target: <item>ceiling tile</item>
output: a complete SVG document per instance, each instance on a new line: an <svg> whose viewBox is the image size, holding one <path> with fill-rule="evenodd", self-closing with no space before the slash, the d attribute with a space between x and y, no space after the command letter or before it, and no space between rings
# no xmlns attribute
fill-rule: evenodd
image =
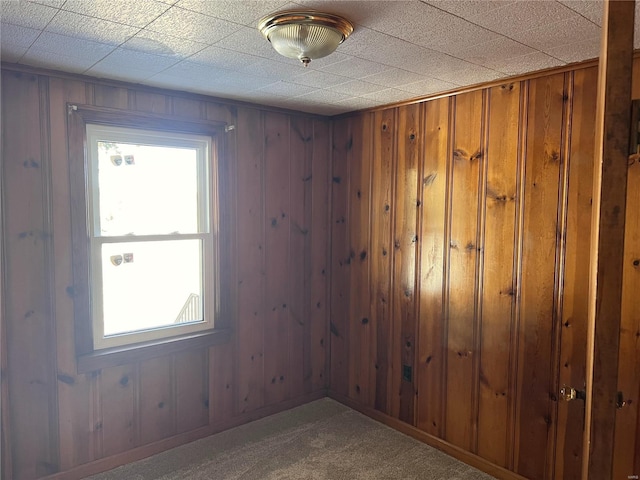
<svg viewBox="0 0 640 480"><path fill-rule="evenodd" d="M60 8L64 5L65 1L66 0L29 0L33 3L35 3L55 8Z"/></svg>
<svg viewBox="0 0 640 480"><path fill-rule="evenodd" d="M443 52L463 49L478 43L482 43L497 38L497 34L463 19L421 2L392 1L383 3L384 14L375 17L364 25L374 30L385 33L417 45Z"/></svg>
<svg viewBox="0 0 640 480"><path fill-rule="evenodd" d="M342 54L348 54L374 62L419 73L423 70L422 64L436 52L410 43L401 39L363 27L359 29L339 47Z"/></svg>
<svg viewBox="0 0 640 480"><path fill-rule="evenodd" d="M238 30L239 25L197 13L189 10L185 10L178 7L173 7L145 28L148 30L163 33L171 32L173 36L184 38L197 42L209 44L213 44Z"/></svg>
<svg viewBox="0 0 640 480"><path fill-rule="evenodd" d="M176 5L182 8L233 22L249 26L253 26L261 18L266 15L279 10L288 4L288 1L278 0L268 0L254 1L244 0L240 1L184 0L180 0Z"/></svg>
<svg viewBox="0 0 640 480"><path fill-rule="evenodd" d="M43 52L49 52L55 60L55 55L69 55L71 51L74 58L86 60L92 64L98 61L113 51L114 47L110 45L52 33L44 31L34 43L29 51L36 50Z"/></svg>
<svg viewBox="0 0 640 480"><path fill-rule="evenodd" d="M397 2L406 4L411 2L405 1L393 0L389 1L371 0L358 1L348 0L294 0L302 9L312 9L343 16L353 23L364 26L369 24L382 16L386 15L387 10L393 7L390 4Z"/></svg>
<svg viewBox="0 0 640 480"><path fill-rule="evenodd" d="M60 11L47 27L46 31L52 33L84 39L106 44L118 45L126 41L140 30L137 28L66 11Z"/></svg>
<svg viewBox="0 0 640 480"><path fill-rule="evenodd" d="M337 103L337 105L346 109L345 111L351 111L364 109L373 107L379 104L377 101L360 97L353 97Z"/></svg>
<svg viewBox="0 0 640 480"><path fill-rule="evenodd" d="M262 59L256 56L225 49L214 46L209 46L189 58L189 61L203 64L204 65L231 70L239 70L249 65L253 64Z"/></svg>
<svg viewBox="0 0 640 480"><path fill-rule="evenodd" d="M2 23L7 23L37 29L43 29L54 17L58 10L49 6L21 1L1 1L0 16Z"/></svg>
<svg viewBox="0 0 640 480"><path fill-rule="evenodd" d="M173 65L181 61L174 57L156 55L119 48L100 61L94 66L104 72L108 72L110 68L115 72L125 72L129 69L133 69L142 70L148 72L145 78L160 72Z"/></svg>
<svg viewBox="0 0 640 480"><path fill-rule="evenodd" d="M304 68L300 63L292 60L288 61L273 60L261 58L258 61L252 64L247 64L240 69L241 72L265 77L277 80L282 80L293 81L292 79L297 76L306 73L310 73L314 70Z"/></svg>
<svg viewBox="0 0 640 480"><path fill-rule="evenodd" d="M84 74L101 78L108 78L114 80L119 80L132 82L140 82L144 81L153 75L156 72L150 72L146 70L133 67L123 68L114 68L112 65L99 63L96 65L84 72Z"/></svg>
<svg viewBox="0 0 640 480"><path fill-rule="evenodd" d="M188 57L204 49L208 45L176 37L162 33L154 32L146 30L140 30L137 34L122 45L122 48L146 53L184 58Z"/></svg>
<svg viewBox="0 0 640 480"><path fill-rule="evenodd" d="M141 83L319 113L331 114L405 100L596 56L598 52L601 4L588 0L539 1L445 0L336 1L306 0L178 0L67 0L3 2L0 54L7 60ZM257 20L267 13L292 8L316 8L343 15L355 23L355 32L332 55L314 61L305 69L297 60L281 57L256 29ZM640 31L640 13L635 20Z"/></svg>
<svg viewBox="0 0 640 480"><path fill-rule="evenodd" d="M396 68L392 68L382 72L365 77L363 78L368 82L390 87L398 86L413 83L419 81L425 77L423 75L408 71Z"/></svg>
<svg viewBox="0 0 640 480"><path fill-rule="evenodd" d="M465 85L465 79L473 72L475 81L487 81L495 79L498 73L483 66L478 65L453 57L437 52L432 52L419 62L414 65L408 65L407 68L413 68L416 72L424 74L431 78L439 79L444 81L461 85Z"/></svg>
<svg viewBox="0 0 640 480"><path fill-rule="evenodd" d="M252 95L257 92L258 94L273 95L291 97L308 94L317 89L316 88L284 81L279 81L262 88L260 88L253 92L251 92Z"/></svg>
<svg viewBox="0 0 640 480"><path fill-rule="evenodd" d="M592 38L583 41L570 44L561 45L545 51L550 55L567 63L571 63L581 61L598 57L600 52L600 38Z"/></svg>
<svg viewBox="0 0 640 480"><path fill-rule="evenodd" d="M471 47L452 54L456 57L470 62L475 64L482 65L489 61L515 57L535 52L535 49L506 37L499 37L488 42L477 44Z"/></svg>
<svg viewBox="0 0 640 480"><path fill-rule="evenodd" d="M553 23L569 15L573 15L578 16L574 12L565 6L555 1L519 0L496 9L487 11L474 16L472 21L477 24L496 32L512 38L520 32Z"/></svg>
<svg viewBox="0 0 640 480"><path fill-rule="evenodd" d="M69 11L122 24L138 27L144 27L165 12L171 6L154 0L133 0L119 1L116 8L113 0L67 0L62 8Z"/></svg>
<svg viewBox="0 0 640 480"><path fill-rule="evenodd" d="M572 13L569 17L563 20L543 25L537 28L516 33L513 38L538 50L543 51L554 48L563 44L575 43L576 39L600 38L601 32L599 27L591 22L576 14Z"/></svg>
<svg viewBox="0 0 640 480"><path fill-rule="evenodd" d="M598 25L601 25L603 12L603 0L561 0L560 3L573 10L592 22Z"/></svg>
<svg viewBox="0 0 640 480"><path fill-rule="evenodd" d="M463 70L450 75L444 75L438 78L442 80L462 86L475 85L495 80L504 77L504 73L498 71L480 67L476 67Z"/></svg>
<svg viewBox="0 0 640 480"><path fill-rule="evenodd" d="M307 94L296 96L295 98L299 100L306 100L312 102L333 103L342 101L351 97L351 95L323 89L319 89Z"/></svg>
<svg viewBox="0 0 640 480"><path fill-rule="evenodd" d="M64 53L59 52L54 54L47 50L31 47L25 55L20 60L21 64L31 65L74 73L82 73L94 63L94 60L84 52L77 52L71 49L63 50ZM69 52L82 54L78 56L72 56L65 54Z"/></svg>
<svg viewBox="0 0 640 480"><path fill-rule="evenodd" d="M516 75L524 73L563 65L564 62L541 52L534 52L529 54L504 60L497 60L492 62L488 62L487 66L493 69L508 75Z"/></svg>
<svg viewBox="0 0 640 480"><path fill-rule="evenodd" d="M0 45L0 60L7 62L17 63L20 59L26 52L27 48L1 42Z"/></svg>
<svg viewBox="0 0 640 480"><path fill-rule="evenodd" d="M407 96L407 92L398 89L390 88L376 92L364 95L362 95L363 98L373 100L379 102L383 104L387 104L404 100L408 99Z"/></svg>
<svg viewBox="0 0 640 480"><path fill-rule="evenodd" d="M0 43L3 45L9 44L15 47L28 48L37 38L41 31L33 29L10 24L2 24L0 31Z"/></svg>
<svg viewBox="0 0 640 480"><path fill-rule="evenodd" d="M428 95L433 93L442 92L456 88L458 85L451 83L429 78L430 79L425 79L412 83L400 86L397 88L415 95Z"/></svg>
<svg viewBox="0 0 640 480"><path fill-rule="evenodd" d="M192 82L206 82L212 74L213 70L210 66L186 60L178 63L161 72L162 78L171 77L178 79L185 78ZM153 78L157 78L156 74Z"/></svg>
<svg viewBox="0 0 640 480"><path fill-rule="evenodd" d="M320 88L327 88L352 80L346 77L318 71L308 71L299 75L291 77L289 80L294 83Z"/></svg>
<svg viewBox="0 0 640 480"><path fill-rule="evenodd" d="M271 45L255 28L246 27L242 26L237 31L217 42L215 45L229 50L233 50L276 60L284 58L276 52Z"/></svg>
<svg viewBox="0 0 640 480"><path fill-rule="evenodd" d="M390 66L355 57L344 55L346 58L340 61L321 68L321 71L349 77L349 78L360 79L364 77L390 70Z"/></svg>
<svg viewBox="0 0 640 480"><path fill-rule="evenodd" d="M506 0L502 1L498 0L458 0L454 1L450 0L429 0L428 3L435 7L471 21L477 16L481 15L514 2L514 0Z"/></svg>
<svg viewBox="0 0 640 480"><path fill-rule="evenodd" d="M350 80L352 81L345 82L329 88L329 90L336 92L348 94L352 96L361 96L361 95L375 92L386 89L386 87L379 85L359 80Z"/></svg>
<svg viewBox="0 0 640 480"><path fill-rule="evenodd" d="M306 68L313 70L323 70L324 68L347 59L353 58L352 56L344 54L338 51L334 51L334 52L327 56L318 59L314 59ZM293 61L303 66L299 60L295 59L288 59L284 56L280 56L281 59L288 62Z"/></svg>

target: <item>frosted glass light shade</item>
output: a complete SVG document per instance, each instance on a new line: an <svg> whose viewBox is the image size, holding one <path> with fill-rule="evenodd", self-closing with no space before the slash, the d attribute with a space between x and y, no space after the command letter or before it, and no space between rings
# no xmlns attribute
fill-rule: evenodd
<svg viewBox="0 0 640 480"><path fill-rule="evenodd" d="M353 25L343 18L333 15L309 11L286 11L263 18L259 24L259 29L266 39L270 41L277 52L286 57L298 59L306 66L311 60L324 57L335 51L339 44L343 42L353 30Z"/></svg>

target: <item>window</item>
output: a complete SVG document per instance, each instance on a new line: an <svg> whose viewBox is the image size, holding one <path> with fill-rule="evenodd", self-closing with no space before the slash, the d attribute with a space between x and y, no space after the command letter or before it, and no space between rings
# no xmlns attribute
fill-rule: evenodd
<svg viewBox="0 0 640 480"><path fill-rule="evenodd" d="M212 328L211 300L205 293L211 291L213 280L210 269L213 238L211 226L210 202L212 187L210 171L211 138L203 136L130 129L87 124L88 163L88 209L90 245L91 295L94 348L101 348L126 344Z"/></svg>
<svg viewBox="0 0 640 480"><path fill-rule="evenodd" d="M86 372L166 354L224 343L231 339L232 296L230 288L235 274L231 261L233 246L229 225L232 205L228 200L232 195L223 122L178 119L162 115L138 113L100 107L69 105L68 130L74 283L66 289L74 301L75 341L78 372Z"/></svg>

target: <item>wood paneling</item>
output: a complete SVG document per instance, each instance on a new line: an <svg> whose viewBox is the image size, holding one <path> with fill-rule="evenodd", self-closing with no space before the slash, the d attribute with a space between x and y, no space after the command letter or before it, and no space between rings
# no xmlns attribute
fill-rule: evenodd
<svg viewBox="0 0 640 480"><path fill-rule="evenodd" d="M371 246L369 250L372 252L371 277L371 319L375 332L375 408L385 413L391 413L391 396L400 392L393 392L391 386L391 376L393 356L393 340L392 335L393 327L391 311L392 286L393 230L394 176L395 170L394 166L396 123L396 113L395 108L375 113L374 118L371 217Z"/></svg>
<svg viewBox="0 0 640 480"><path fill-rule="evenodd" d="M588 295L590 236L585 234L591 229L591 207L594 143L594 117L597 81L597 68L576 71L573 76L573 94L572 99L570 149L568 160L569 166L565 244L564 281L561 324L561 356L559 364L559 384L583 388L585 380L585 369L588 305L585 301ZM582 459L582 434L584 427L584 402L558 402L558 427L555 478L572 479L581 479Z"/></svg>
<svg viewBox="0 0 640 480"><path fill-rule="evenodd" d="M420 258L417 274L419 278L419 319L417 344L418 360L416 371L417 379L417 428L437 437L443 436L444 418L444 388L446 319L443 314L444 302L444 282L448 247L445 243L446 217L446 193L448 189L448 160L451 154L449 128L452 101L449 97L426 103L424 139L425 147L422 170L422 186L421 233L419 238Z"/></svg>
<svg viewBox="0 0 640 480"><path fill-rule="evenodd" d="M328 119L268 111L185 94L127 86L117 86L81 79L24 73L2 66L2 117L13 119L2 123L3 201L3 343L7 346L2 378L3 453L12 455L8 462L3 456L3 477L24 480L39 478L55 472L95 472L137 457L154 445L166 448L295 404L303 398L317 398L326 389L329 268L330 129ZM75 336L74 303L83 301L86 290L74 284L72 254L73 184L84 173L70 169L67 141L67 102L174 116L183 120L217 121L236 125L223 141L225 182L220 189L230 207L220 214L229 240L221 259L221 292L228 304L219 322L236 330L230 343L175 353L156 351L154 357L78 374Z"/></svg>
<svg viewBox="0 0 640 480"><path fill-rule="evenodd" d="M349 300L350 262L348 219L349 204L348 197L349 168L348 161L348 151L351 147L349 132L349 119L336 122L333 126L332 153L331 157L332 165L331 266L330 349L331 376L330 381L331 388L344 395L348 394L348 378L349 374L348 351L348 316Z"/></svg>
<svg viewBox="0 0 640 480"><path fill-rule="evenodd" d="M556 393L551 385L553 334L556 323L555 307L556 249L558 237L558 216L562 157L561 159L564 94L564 74L559 74L529 81L528 113L526 135L523 195L524 211L524 229L522 233L522 260L520 286L520 318L518 344L517 402L518 412L516 417L515 470L527 478L543 478L546 463L547 437L553 431L551 398L556 398Z"/></svg>
<svg viewBox="0 0 640 480"><path fill-rule="evenodd" d="M265 161L265 247L266 257L265 268L266 278L264 338L265 344L270 346L269 352L265 352L264 367L265 371L264 376L265 404L269 405L282 401L288 397L291 383L290 373L292 367L289 363L290 320L289 291L291 286L289 281L290 265L289 251L291 247L290 194L290 132L289 118L283 114L267 113L265 124Z"/></svg>
<svg viewBox="0 0 640 480"><path fill-rule="evenodd" d="M473 438L474 365L477 354L475 350L476 314L477 271L478 255L483 246L479 244L478 206L479 192L484 154L481 149L482 134L483 91L477 91L461 95L455 100L453 140L453 152L451 174L452 178L449 196L449 220L450 225L448 241L448 287L446 361L446 394L447 401L444 438L451 443L467 450L472 450Z"/></svg>
<svg viewBox="0 0 640 480"><path fill-rule="evenodd" d="M370 155L371 145L366 140L371 129L371 115L364 115L351 120L349 127L347 162L350 167L348 181L348 200L349 204L348 221L349 255L347 260L350 273L348 322L348 372L349 376L348 387L349 396L365 404L371 404L371 395L370 372L373 367L371 348L372 344L369 296L369 271L371 259L368 251L370 231L370 187L371 165Z"/></svg>
<svg viewBox="0 0 640 480"><path fill-rule="evenodd" d="M8 400L11 410L9 414L11 429L11 464L15 478L33 478L56 472L58 467L57 403L55 365L55 346L52 342L54 327L51 278L52 256L51 245L52 227L49 215L50 169L49 126L47 115L49 89L47 80L31 74L3 74L2 97L3 118L13 117L12 121L2 121L3 180L4 289L4 310L6 325ZM17 116L7 112L21 112Z"/></svg>
<svg viewBox="0 0 640 480"><path fill-rule="evenodd" d="M393 282L395 286L392 295L393 321L393 359L391 372L393 397L391 403L391 411L401 420L411 424L415 424L415 382L414 378L415 360L416 318L417 314L416 295L416 259L419 240L418 231L418 212L420 208L419 194L420 172L423 140L422 129L422 105L417 104L398 108L398 123L397 158L395 178L396 213L393 238Z"/></svg>
<svg viewBox="0 0 640 480"><path fill-rule="evenodd" d="M516 287L514 268L514 240L516 232L516 215L519 123L521 106L521 87L518 82L491 88L488 93L488 142L486 150L486 186L482 201L486 212L484 226L484 267L481 273L483 284L480 296L481 328L480 334L479 383L477 421L477 454L500 466L507 467L511 448L509 433L509 410L511 342Z"/></svg>
<svg viewBox="0 0 640 480"><path fill-rule="evenodd" d="M447 443L452 450L475 455L492 464L531 479L577 479L581 474L584 401L558 402L559 388L564 385L582 389L585 381L586 334L596 74L594 66L541 75L420 103L339 117L332 123L334 135L332 217L332 299L331 392L368 412L375 411L408 424ZM639 391L637 375L637 320L632 275L636 272L633 221L629 222L625 274L629 278L623 323L621 374L633 406ZM372 333L375 337L375 375L365 387L360 374L356 390L344 374L357 375L364 358L361 350ZM637 449L637 409L624 407L619 436L629 453ZM349 155L347 145L366 151L366 145L346 132L372 114L374 127L369 133L371 156ZM371 334L359 325L363 292L369 290ZM370 222L363 221L358 192L369 193ZM365 248L371 261L367 274L353 266ZM635 455L628 453L618 476L630 475ZM370 185L363 185L363 172L371 158ZM372 406L360 393L366 390L375 394ZM408 367L413 366L414 378L407 382Z"/></svg>

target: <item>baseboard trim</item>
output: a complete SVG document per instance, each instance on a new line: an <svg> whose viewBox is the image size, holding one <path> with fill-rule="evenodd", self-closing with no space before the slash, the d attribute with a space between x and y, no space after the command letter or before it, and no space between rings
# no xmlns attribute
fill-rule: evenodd
<svg viewBox="0 0 640 480"><path fill-rule="evenodd" d="M476 455L466 451L439 438L424 432L415 427L374 409L363 405L343 395L330 390L328 396L336 401L396 430L412 437L449 455L463 462L495 477L500 480L527 480L526 478L502 467L496 465Z"/></svg>
<svg viewBox="0 0 640 480"><path fill-rule="evenodd" d="M162 452L229 429L289 409L326 397L328 392L324 389L312 393L236 416L215 424L208 425L194 430L177 435L115 455L77 466L69 470L44 477L43 480L78 480L88 476L107 471L122 465L137 461Z"/></svg>

